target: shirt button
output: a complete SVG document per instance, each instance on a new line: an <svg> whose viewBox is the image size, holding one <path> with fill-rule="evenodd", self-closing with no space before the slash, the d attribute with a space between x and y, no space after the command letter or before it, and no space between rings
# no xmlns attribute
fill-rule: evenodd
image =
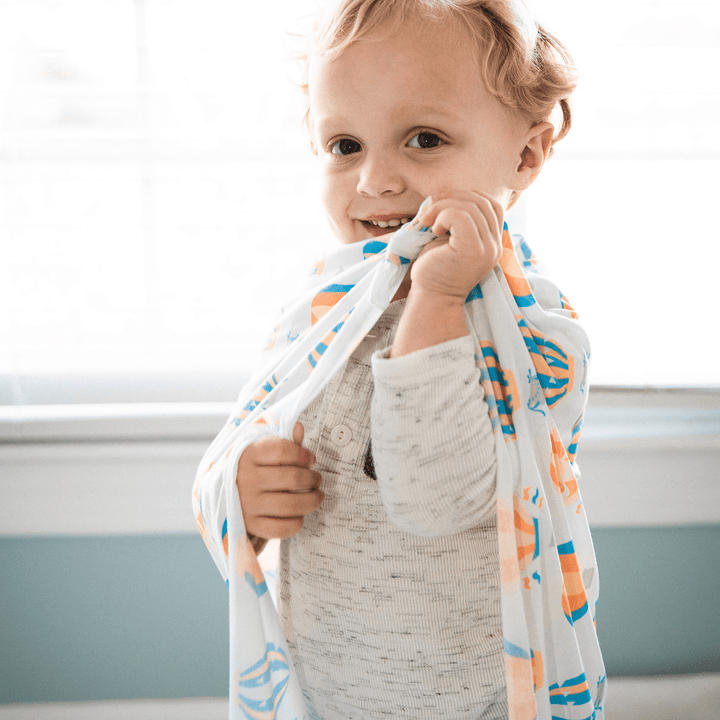
<svg viewBox="0 0 720 720"><path fill-rule="evenodd" d="M349 427L340 423L331 430L331 441L338 446L346 446L352 439L352 433Z"/></svg>

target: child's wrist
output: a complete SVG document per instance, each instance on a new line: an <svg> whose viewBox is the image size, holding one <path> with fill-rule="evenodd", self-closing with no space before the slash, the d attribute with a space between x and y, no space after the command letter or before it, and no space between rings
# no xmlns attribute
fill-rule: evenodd
<svg viewBox="0 0 720 720"><path fill-rule="evenodd" d="M466 297L468 293L450 293L426 289L413 284L409 290L407 304L412 303L429 307L434 307L441 310L446 308L450 310L464 307Z"/></svg>
<svg viewBox="0 0 720 720"><path fill-rule="evenodd" d="M468 331L465 318L464 299L458 296L413 287L410 291L390 353L391 358L400 357L416 351L467 335Z"/></svg>

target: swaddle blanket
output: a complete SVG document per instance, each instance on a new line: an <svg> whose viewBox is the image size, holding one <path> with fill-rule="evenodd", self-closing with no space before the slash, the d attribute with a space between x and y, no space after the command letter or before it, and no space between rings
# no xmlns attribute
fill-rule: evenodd
<svg viewBox="0 0 720 720"><path fill-rule="evenodd" d="M469 295L464 307L495 435L497 460L497 512L501 574L501 606L510 719L515 720L602 720L606 676L593 622L598 595L598 575L590 533L578 487L575 457L586 400L587 338L566 298L538 271L535 257L521 237L514 241L504 225L502 261ZM246 534L235 480L238 459L247 445L269 433L290 439L297 417L338 371L389 304L413 260L426 242L436 237L414 220L389 237L388 243L375 239L344 246L316 265L306 293L283 314L252 377L242 391L233 415L203 457L193 489L193 505L200 532L230 590L230 717L257 720L318 718L302 693L278 617L254 551Z"/></svg>

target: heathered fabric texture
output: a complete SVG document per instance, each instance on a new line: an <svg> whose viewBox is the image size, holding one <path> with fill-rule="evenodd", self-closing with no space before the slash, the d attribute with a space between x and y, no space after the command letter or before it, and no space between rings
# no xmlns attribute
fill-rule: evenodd
<svg viewBox="0 0 720 720"><path fill-rule="evenodd" d="M496 521L494 511L495 463L493 435L469 336L397 359L385 360L377 350L391 343L404 302L392 304L353 355L347 365L299 418L305 429L305 443L316 455L326 497L320 509L306 517L303 531L282 543L279 579L280 617L303 689L323 720L378 718L507 718L500 602L500 579ZM372 455L378 481L365 473L370 434L372 412ZM353 439L340 447L332 438L338 425L348 429Z"/></svg>

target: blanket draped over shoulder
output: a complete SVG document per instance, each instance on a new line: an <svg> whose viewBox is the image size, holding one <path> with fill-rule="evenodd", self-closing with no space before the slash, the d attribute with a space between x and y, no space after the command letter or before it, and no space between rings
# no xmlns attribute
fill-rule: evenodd
<svg viewBox="0 0 720 720"><path fill-rule="evenodd" d="M522 237L512 236L504 225L502 261L468 296L464 307L494 431L497 460L497 519L501 573L501 604L510 720L603 720L605 674L594 622L598 594L598 575L594 551L579 488L575 457L587 399L588 340L571 306L556 286L538 272L536 259ZM434 235L413 220L389 237L389 243L374 239L343 246L316 265L306 293L284 312L250 380L243 389L233 414L205 454L193 487L193 506L200 532L229 588L230 640L230 718L296 720L318 717L303 695L271 596L245 528L235 480L238 459L248 445L268 433L290 439L297 418L347 360L390 303L411 262Z"/></svg>

